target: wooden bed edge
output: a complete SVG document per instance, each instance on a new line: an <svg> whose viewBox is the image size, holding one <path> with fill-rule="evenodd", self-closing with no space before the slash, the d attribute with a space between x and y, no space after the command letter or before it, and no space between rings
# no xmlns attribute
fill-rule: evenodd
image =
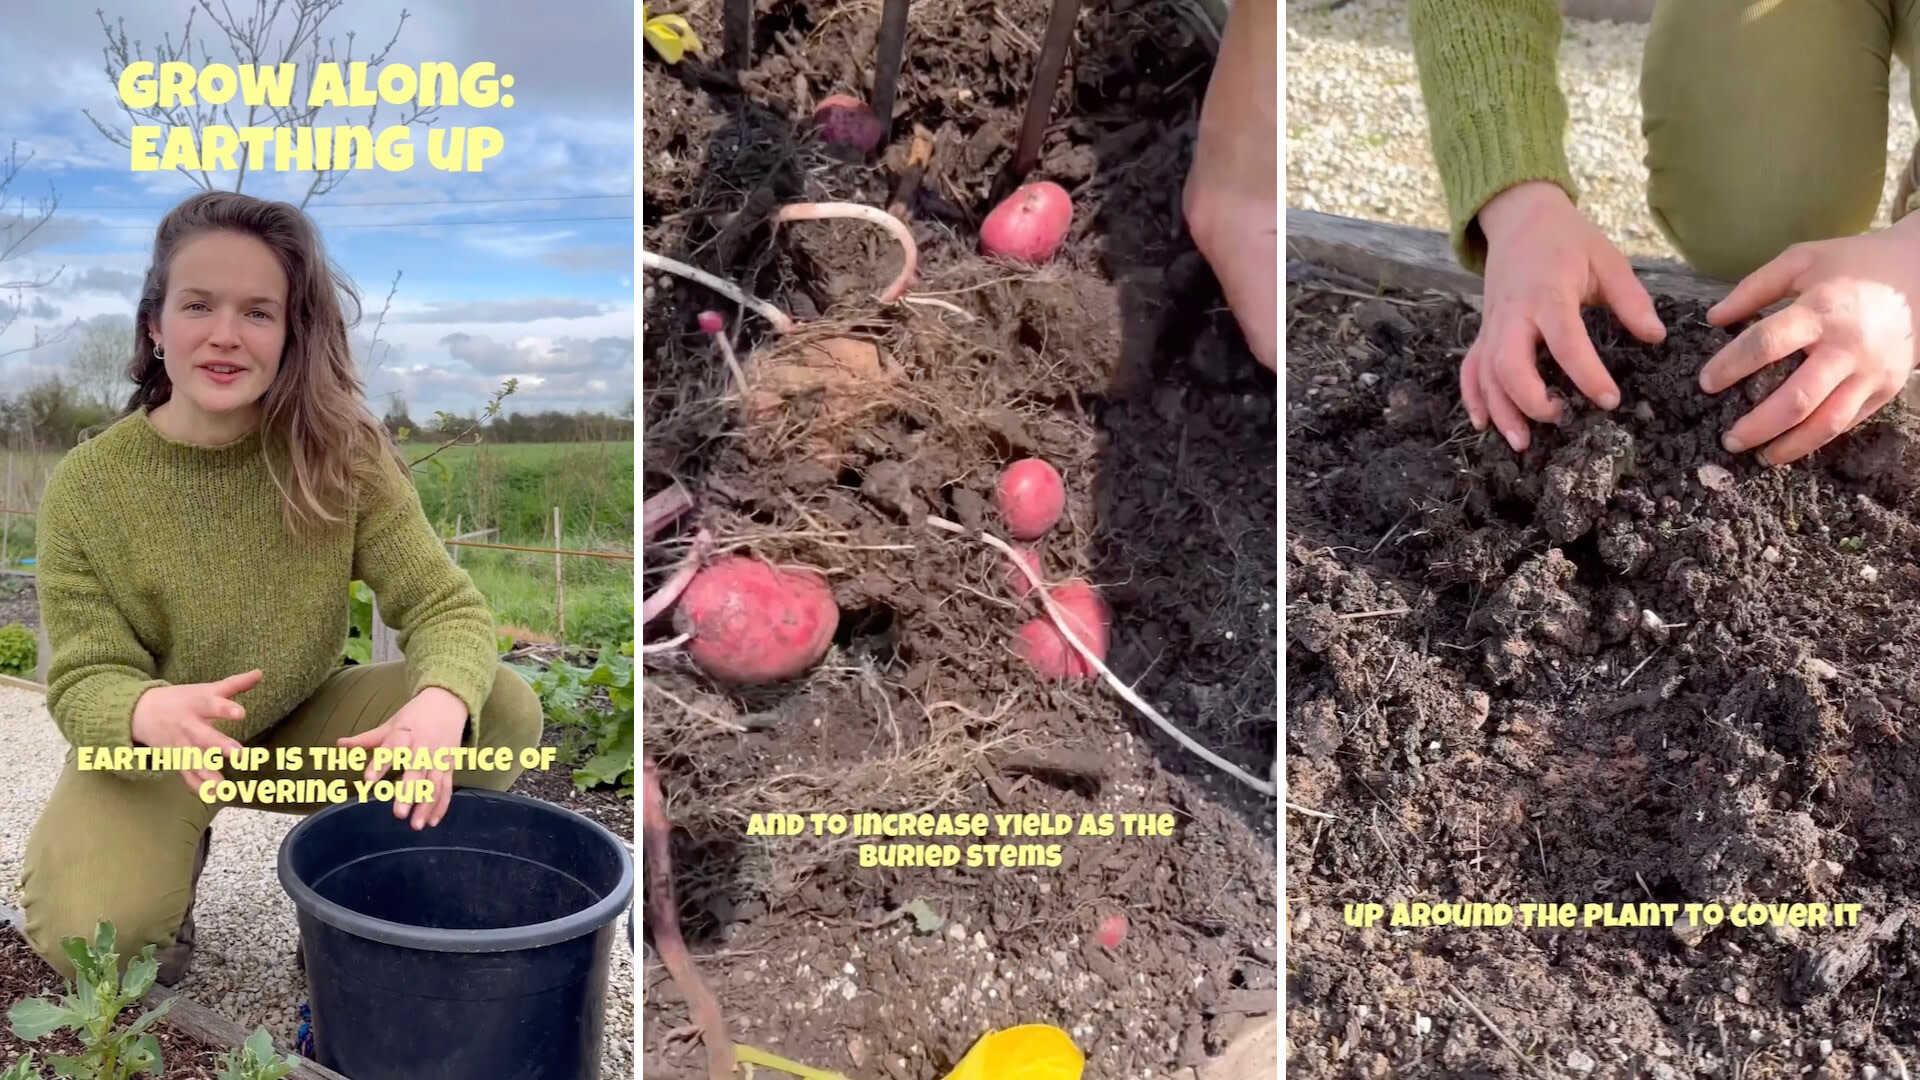
<svg viewBox="0 0 1920 1080"><path fill-rule="evenodd" d="M1483 279L1463 269L1454 258L1447 235L1438 231L1290 208L1286 209L1286 256L1333 269L1371 283L1417 292L1431 290L1464 295L1480 295ZM1726 296L1733 284L1699 275L1670 260L1631 258L1630 262L1649 294L1711 305Z"/></svg>

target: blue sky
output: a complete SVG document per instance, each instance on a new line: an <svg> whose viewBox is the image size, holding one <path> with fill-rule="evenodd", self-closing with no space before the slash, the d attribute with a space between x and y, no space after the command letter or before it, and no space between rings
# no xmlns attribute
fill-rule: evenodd
<svg viewBox="0 0 1920 1080"><path fill-rule="evenodd" d="M353 59L365 59L400 32L385 60L390 64L491 62L512 80L512 108L442 107L433 126L495 126L505 144L481 172L444 172L427 163L427 127L412 128L415 164L409 171L352 170L337 188L307 203L335 262L359 288L364 312L355 340L370 336L397 272L402 274L367 378L376 413L398 392L418 421L441 409L470 414L509 376L521 381L507 411L626 409L634 387L634 5L614 0L557 0L532 6L522 0L408 0L402 27L399 3L347 0L321 28L344 52L347 32L354 32ZM0 205L0 251L13 217L57 192L59 211L0 271L0 283L59 275L52 285L19 294L0 293L0 310L21 309L0 340L1 393L28 385L64 368L72 340L33 349L35 339L92 320L132 317L155 226L169 207L200 189L181 171L133 172L130 152L99 133L93 120L125 134L133 125L106 73L106 34L93 5L0 0L0 157L11 143L30 160ZM178 43L193 0L140 0L106 7L143 58L167 35ZM242 191L298 203L312 181L311 173L248 173ZM193 64L240 62L224 34L201 12L194 19ZM366 123L362 110L323 110L319 124ZM377 131L397 119L394 106L382 104L372 126ZM300 62L295 97L305 96L311 72ZM214 186L232 189L235 173L213 173ZM242 0L227 6L245 18L256 6Z"/></svg>

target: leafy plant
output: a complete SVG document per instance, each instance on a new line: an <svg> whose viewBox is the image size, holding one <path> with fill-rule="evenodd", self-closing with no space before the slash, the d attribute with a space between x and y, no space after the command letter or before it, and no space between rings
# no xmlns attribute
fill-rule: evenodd
<svg viewBox="0 0 1920 1080"><path fill-rule="evenodd" d="M360 581L352 581L349 588L350 618L349 636L346 642L343 655L345 660L354 664L365 665L371 663L373 610L374 598L369 587Z"/></svg>
<svg viewBox="0 0 1920 1080"><path fill-rule="evenodd" d="M560 658L543 670L515 665L539 695L548 718L568 731L563 739L563 755L579 763L572 776L576 788L583 791L605 785L618 785L621 796L633 795L635 746L633 641L629 640L619 650L603 649L593 669L583 669Z"/></svg>
<svg viewBox="0 0 1920 1080"><path fill-rule="evenodd" d="M574 784L582 791L598 785L619 784L622 795L632 797L634 789L635 734L633 640L624 643L620 651L603 650L595 667L586 680L587 685L605 687L612 707L611 712L591 714L598 718L592 727L595 755L574 772Z"/></svg>
<svg viewBox="0 0 1920 1080"><path fill-rule="evenodd" d="M269 1035L265 1027L258 1027L238 1050L228 1051L218 1056L215 1063L218 1070L216 1080L282 1080L293 1073L299 1066L299 1058L292 1056L281 1058L276 1055Z"/></svg>
<svg viewBox="0 0 1920 1080"><path fill-rule="evenodd" d="M58 1030L73 1029L86 1052L79 1056L49 1055L47 1060L57 1076L79 1080L125 1080L143 1073L164 1076L160 1043L148 1029L172 1008L172 998L124 1028L114 1027L122 1010L139 1001L154 983L158 968L152 944L127 963L123 980L111 921L99 921L93 945L76 936L61 940L62 950L74 964L76 977L67 981L69 991L56 1002L43 999L23 999L7 1012L14 1036L30 1043ZM33 1078L30 1054L25 1062L15 1062L6 1075L6 1080Z"/></svg>
<svg viewBox="0 0 1920 1080"><path fill-rule="evenodd" d="M683 16L676 14L666 14L648 17L644 4L642 8L643 31L647 44L668 64L677 64L687 52L700 52L701 43L692 27Z"/></svg>
<svg viewBox="0 0 1920 1080"><path fill-rule="evenodd" d="M0 628L0 673L21 677L32 677L37 665L37 639L33 632L18 622Z"/></svg>

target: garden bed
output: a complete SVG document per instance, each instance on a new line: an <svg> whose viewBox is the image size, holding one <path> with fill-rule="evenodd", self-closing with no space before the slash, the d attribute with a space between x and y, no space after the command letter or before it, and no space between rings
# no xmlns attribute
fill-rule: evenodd
<svg viewBox="0 0 1920 1080"><path fill-rule="evenodd" d="M1288 277L1287 726L1289 927L1289 1067L1303 1076L1466 1075L1715 1076L1904 1076L1919 1013L1913 992L1920 932L1903 913L1920 882L1920 848L1912 844L1920 750L1904 732L1920 711L1913 655L1920 624L1919 424L1898 402L1806 463L1770 470L1719 448L1722 432L1787 376L1788 363L1714 398L1697 389L1698 370L1732 335L1706 325L1700 302L1660 298L1669 340L1649 349L1597 311L1586 323L1625 400L1610 414L1587 406L1543 353L1542 372L1575 406L1562 427L1537 426L1525 455L1467 424L1456 370L1479 325L1474 305L1442 295L1412 296L1290 264ZM1440 901L1631 903L1860 903L1858 929L1618 925L1578 929L1353 927L1342 922L1346 904Z"/></svg>
<svg viewBox="0 0 1920 1080"><path fill-rule="evenodd" d="M63 990L59 976L34 953L24 938L10 925L0 922L0 1001L7 1008L28 997L57 997ZM155 1030L161 1041L166 1080L215 1080L215 1058L225 1047L208 1046L196 1038L163 1023ZM83 1046L71 1031L50 1035L34 1043L25 1043L14 1036L0 1009L0 1070L31 1050L37 1062L43 1064L49 1054L80 1054ZM131 1009L122 1018L129 1023L141 1010ZM41 1075L51 1074L48 1066Z"/></svg>
<svg viewBox="0 0 1920 1080"><path fill-rule="evenodd" d="M18 623L31 630L39 630L39 613L36 594L30 579L12 575L0 575L0 628Z"/></svg>
<svg viewBox="0 0 1920 1080"><path fill-rule="evenodd" d="M0 1069L6 1068L30 1051L41 1068L36 1076L50 1075L52 1067L47 1061L50 1055L80 1055L85 1049L74 1031L60 1031L29 1044L16 1037L3 1015L22 999L35 998L57 1001L66 988L57 973L40 959L14 925L5 918L0 918L0 1001L6 1008L0 1010ZM153 1029L160 1043L164 1069L154 1074L169 1080L216 1080L218 1056L232 1047L207 1041L163 1018ZM124 1028L152 1008L137 1004L122 1012L116 1026Z"/></svg>
<svg viewBox="0 0 1920 1080"><path fill-rule="evenodd" d="M740 340L755 392L785 385L783 418L739 421L726 367L695 323L701 309L734 310L703 289L656 277L646 287L644 482L649 495L678 480L701 497L698 519L725 548L826 571L842 616L833 652L809 677L777 688L726 693L672 651L648 655L646 753L661 764L682 922L737 1041L854 1077L933 1080L987 1031L1023 1023L1057 1024L1086 1052L1088 1075L1147 1079L1205 1065L1239 1031L1276 1008L1273 802L1193 757L1099 684L1042 685L1008 645L1031 614L1008 594L1002 557L978 541L929 529L927 515L997 529L991 498L1000 470L1022 456L1048 459L1067 480L1066 514L1044 543L1043 576L1095 582L1114 617L1108 666L1205 745L1263 779L1276 755L1276 381L1253 361L1180 222L1179 195L1211 56L1172 8L1088 9L1036 176L1061 182L1076 200L1067 247L1041 271L994 265L976 254L977 227L1014 145L1046 4L916 3L910 13L895 155L924 127L936 156L909 203L921 264L910 297L941 301L881 309L873 299L899 269L899 247L873 226L848 220L763 228L765 210L806 199L888 204L897 172L844 158L803 131L815 99L862 89L879 22L876 10L802 1L761 8L754 68L738 84L696 62L646 68L644 247L738 281L803 320L799 334L779 339L750 319ZM1066 837L1058 869L860 868L854 839L748 837L755 812L1173 813L1173 838ZM679 989L653 964L644 976L643 1059L648 1076L704 1076ZM833 387L805 371L809 351L833 336L873 345L873 376ZM1113 952L1091 943L1101 917L1124 911L1132 929ZM690 530L654 545L649 566L675 563ZM690 13L703 41L720 42L716 9ZM923 927L901 910L919 899L933 918ZM664 618L648 634L657 643L675 632Z"/></svg>

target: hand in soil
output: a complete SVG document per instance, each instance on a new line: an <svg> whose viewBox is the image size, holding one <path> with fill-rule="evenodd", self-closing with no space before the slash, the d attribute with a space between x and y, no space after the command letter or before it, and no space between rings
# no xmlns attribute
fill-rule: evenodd
<svg viewBox="0 0 1920 1080"><path fill-rule="evenodd" d="M373 751L383 746L405 751L416 759L460 748L468 717L466 706L453 694L437 687L426 687L383 724L362 734L336 740L339 747L360 747ZM448 810L453 789L452 770L409 768L402 775L403 790L413 790L411 785L423 779L432 783L433 801L416 804L396 799L393 812L397 818L412 817L411 826L416 830L439 825ZM376 782L391 770L392 764L370 763L363 777L370 783Z"/></svg>
<svg viewBox="0 0 1920 1080"><path fill-rule="evenodd" d="M1582 393L1605 410L1620 403L1620 391L1599 358L1582 321L1582 307L1605 303L1637 338L1652 345L1664 340L1665 332L1647 292L1620 251L1576 209L1564 191L1550 182L1529 182L1502 191L1480 211L1478 222L1488 241L1481 329L1461 366L1461 392L1475 430L1485 430L1491 420L1517 453L1526 450L1530 440L1528 419L1557 424L1565 418L1564 403L1551 396L1536 366L1536 347L1543 339L1552 355Z"/></svg>
<svg viewBox="0 0 1920 1080"><path fill-rule="evenodd" d="M1785 296L1798 296L1793 304L1747 328L1703 367L1699 383L1708 394L1716 394L1802 349L1808 358L1768 398L1734 424L1722 440L1727 451L1737 454L1766 443L1757 456L1765 464L1784 464L1808 455L1865 420L1900 393L1915 365L1920 322L1914 299L1920 291L1920 220L1910 217L1882 232L1794 246L1746 277L1708 315L1709 322L1721 327L1747 319Z"/></svg>
<svg viewBox="0 0 1920 1080"><path fill-rule="evenodd" d="M228 754L241 750L243 745L214 726L215 720L244 720L246 710L232 698L258 684L264 673L256 670L232 676L218 682L157 687L145 691L137 700L130 720L130 736L136 745L151 747L179 747L218 748ZM214 769L180 770L185 784L197 794L203 784L222 780L222 773Z"/></svg>

